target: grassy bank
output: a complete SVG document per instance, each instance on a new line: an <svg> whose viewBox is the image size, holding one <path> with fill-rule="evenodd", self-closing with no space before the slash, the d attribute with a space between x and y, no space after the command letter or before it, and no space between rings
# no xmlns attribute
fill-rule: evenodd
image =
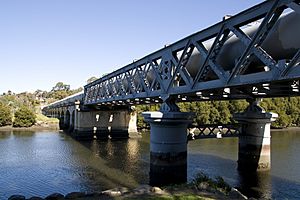
<svg viewBox="0 0 300 200"><path fill-rule="evenodd" d="M55 118L49 118L41 114L36 114L36 122L33 126L29 127L13 127L12 125L8 126L6 126L0 127L0 131L5 131L18 130L22 131L23 130L30 131L34 131L51 130L57 130L59 129L58 122L59 124L59 120Z"/></svg>

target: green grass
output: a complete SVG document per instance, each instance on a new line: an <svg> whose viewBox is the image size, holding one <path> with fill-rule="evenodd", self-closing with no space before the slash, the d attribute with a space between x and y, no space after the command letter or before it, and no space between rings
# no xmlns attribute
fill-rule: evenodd
<svg viewBox="0 0 300 200"><path fill-rule="evenodd" d="M47 116L40 114L36 114L36 121L40 121L50 123L59 123L59 120L56 118L48 118Z"/></svg>

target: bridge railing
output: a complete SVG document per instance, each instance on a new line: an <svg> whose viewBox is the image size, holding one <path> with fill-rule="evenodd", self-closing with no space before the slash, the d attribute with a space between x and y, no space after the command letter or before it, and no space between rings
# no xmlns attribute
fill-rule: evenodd
<svg viewBox="0 0 300 200"><path fill-rule="evenodd" d="M158 103L171 96L175 96L180 101L195 101L213 99L230 99L279 96L292 95L299 95L299 86L300 70L299 63L300 53L299 48L292 59L288 59L284 57L279 60L270 56L266 50L261 47L263 43L270 32L274 25L285 10L289 8L299 13L300 11L299 1L293 0L270 0L264 2L216 24L208 28L187 37L173 44L168 46L111 73L89 84L84 87L84 104L89 105L94 104L103 105L112 104L116 105L133 104ZM239 53L238 58L233 66L225 66L216 61L224 45L232 34L236 37L247 47ZM200 67L198 67L194 73L187 67L190 63L194 50L198 52L203 61ZM243 27L256 22L261 19L260 25L254 35L250 37L243 31ZM264 70L248 72L249 67L255 59L265 66ZM207 43L211 43L211 47L207 48ZM288 90L282 89L288 86Z"/></svg>
<svg viewBox="0 0 300 200"><path fill-rule="evenodd" d="M194 126L190 126L188 129L189 132L188 137L189 140L201 139L210 138L215 138L234 137L238 137L241 131L241 124L236 123L234 124L209 124Z"/></svg>
<svg viewBox="0 0 300 200"><path fill-rule="evenodd" d="M83 97L84 97L83 91L76 93L63 99L59 100L45 106L44 106L42 110L45 110L54 108L65 107L70 105L74 105L74 102L77 101L83 101Z"/></svg>

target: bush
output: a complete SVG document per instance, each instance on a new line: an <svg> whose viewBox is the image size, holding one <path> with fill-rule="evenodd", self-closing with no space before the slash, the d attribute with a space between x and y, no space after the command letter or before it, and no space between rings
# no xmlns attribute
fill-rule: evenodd
<svg viewBox="0 0 300 200"><path fill-rule="evenodd" d="M197 189L201 191L202 190L206 188L211 190L212 189L217 190L226 194L231 190L231 186L227 183L225 182L223 178L219 176L214 179L210 178L209 176L202 172L199 172L193 180L192 183Z"/></svg>
<svg viewBox="0 0 300 200"><path fill-rule="evenodd" d="M11 125L12 123L12 118L11 111L9 107L5 105L0 102L0 126L2 126Z"/></svg>
<svg viewBox="0 0 300 200"><path fill-rule="evenodd" d="M245 111L249 104L246 100L234 100L230 101L217 101L195 102L182 102L177 104L182 112L194 112L196 116L194 120L196 125L209 124L218 124L237 123L232 116L233 113L239 113ZM274 112L279 114L279 118L274 122L272 123L272 127L281 128L292 126L300 126L300 97L287 97L285 98L267 98L263 100L260 104L267 112ZM149 128L149 126L145 123L141 114L140 113L144 111L159 110L160 104L154 106L146 105L140 105L136 106L138 115L138 128Z"/></svg>
<svg viewBox="0 0 300 200"><path fill-rule="evenodd" d="M14 127L28 127L32 126L35 122L36 121L36 117L34 113L26 107L20 107L15 113L15 118L13 124Z"/></svg>

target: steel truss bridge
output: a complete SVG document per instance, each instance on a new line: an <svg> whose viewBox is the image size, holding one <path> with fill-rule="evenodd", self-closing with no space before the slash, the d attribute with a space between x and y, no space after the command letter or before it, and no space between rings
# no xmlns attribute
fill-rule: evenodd
<svg viewBox="0 0 300 200"><path fill-rule="evenodd" d="M255 6L192 35L142 58L103 77L91 83L84 86L83 104L88 106L127 105L154 103L160 103L174 97L178 101L196 101L215 100L248 99L289 96L300 96L299 89L300 68L299 64L300 52L298 48L292 57L283 56L275 58L262 46L282 14L291 10L300 15L300 8L299 1L293 0L269 0ZM224 47L231 37L236 37L244 46L234 63L229 66L218 61ZM202 59L201 65L195 69L189 68L189 63L193 56L196 50ZM245 32L243 28L259 22L260 24L255 33L250 36ZM254 69L255 63L260 63L265 67ZM212 45L207 48L208 42Z"/></svg>

